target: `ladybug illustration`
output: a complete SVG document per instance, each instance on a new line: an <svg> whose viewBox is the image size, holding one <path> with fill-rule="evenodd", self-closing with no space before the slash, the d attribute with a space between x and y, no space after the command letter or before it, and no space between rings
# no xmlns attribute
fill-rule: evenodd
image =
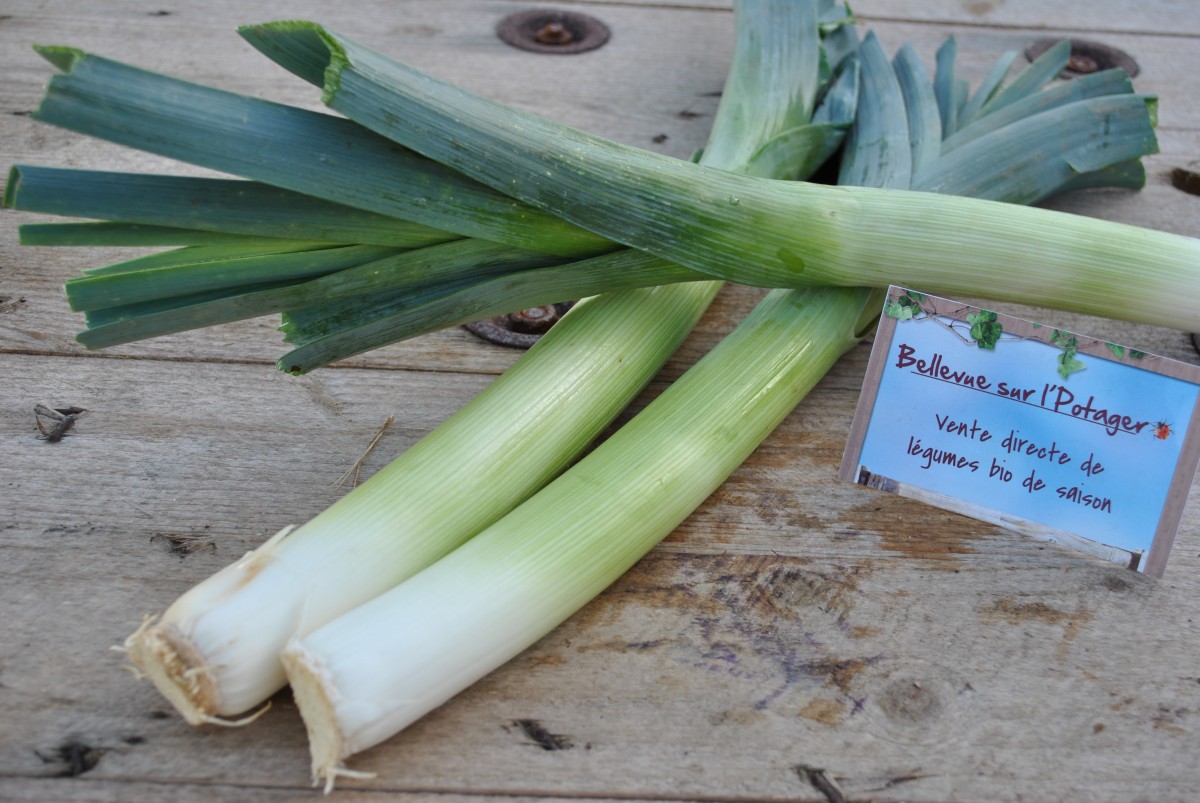
<svg viewBox="0 0 1200 803"><path fill-rule="evenodd" d="M1164 440L1168 438L1171 433L1170 425L1162 421L1160 421L1155 424L1154 430L1154 434L1157 439Z"/></svg>

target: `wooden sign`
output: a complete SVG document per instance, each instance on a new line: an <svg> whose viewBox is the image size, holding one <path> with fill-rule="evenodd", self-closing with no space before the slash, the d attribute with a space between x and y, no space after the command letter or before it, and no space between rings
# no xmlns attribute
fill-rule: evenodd
<svg viewBox="0 0 1200 803"><path fill-rule="evenodd" d="M904 495L1121 563L1154 576L1161 576L1200 457L1200 367L942 298L892 286L885 303L839 478Z"/></svg>

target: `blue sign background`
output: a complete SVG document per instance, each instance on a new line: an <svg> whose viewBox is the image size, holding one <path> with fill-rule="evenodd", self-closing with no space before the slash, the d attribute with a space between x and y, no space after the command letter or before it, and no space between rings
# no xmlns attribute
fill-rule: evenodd
<svg viewBox="0 0 1200 803"><path fill-rule="evenodd" d="M858 463L870 472L951 496L994 511L1001 511L1129 551L1147 551L1159 521L1200 385L1083 353L1076 357L1087 367L1063 379L1057 372L1059 349L1044 342L1003 336L993 350L981 349L948 327L950 320L925 318L897 321ZM1074 396L1074 404L1087 404L1148 423L1138 432L1109 433L1105 426L1070 414L1071 405L1053 408L1061 387ZM987 377L987 391L917 372L915 365L897 368L902 345L913 350L909 357L929 362L938 353L946 370ZM1011 434L1047 451L1050 460L1005 447L1004 440ZM1165 422L1175 430L1165 438L1155 437L1158 422ZM1015 398L998 394L1008 389L1032 390ZM947 451L961 459L951 466L931 458L947 459ZM1088 505L1072 499L1088 494L1098 501Z"/></svg>

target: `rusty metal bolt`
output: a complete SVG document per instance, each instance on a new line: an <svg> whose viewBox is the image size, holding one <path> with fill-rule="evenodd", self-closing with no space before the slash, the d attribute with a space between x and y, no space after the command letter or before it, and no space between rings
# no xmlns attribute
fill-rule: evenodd
<svg viewBox="0 0 1200 803"><path fill-rule="evenodd" d="M515 348L529 348L563 316L570 309L574 302L564 302L556 304L535 307L467 324L463 327L483 340L499 345Z"/></svg>
<svg viewBox="0 0 1200 803"><path fill-rule="evenodd" d="M1095 41L1080 39L1071 39L1071 51L1067 66L1060 72L1059 77L1067 79L1111 68L1123 68L1132 78L1140 72L1140 67L1130 55L1114 47ZM1031 62L1051 47L1061 41L1063 37L1051 37L1038 39L1030 43L1025 49L1026 58Z"/></svg>
<svg viewBox="0 0 1200 803"><path fill-rule="evenodd" d="M546 305L522 310L508 315L509 326L513 331L531 334L542 334L550 328L561 317L554 305Z"/></svg>
<svg viewBox="0 0 1200 803"><path fill-rule="evenodd" d="M611 34L609 28L597 19L580 13L551 9L536 9L513 14L501 20L496 30L498 38L517 48L540 53L573 54L594 50L607 43Z"/></svg>
<svg viewBox="0 0 1200 803"><path fill-rule="evenodd" d="M1099 68L1098 62L1094 59L1085 55L1079 54L1070 56L1066 69L1078 74L1084 74L1096 72Z"/></svg>
<svg viewBox="0 0 1200 803"><path fill-rule="evenodd" d="M554 45L563 45L571 43L574 39L574 37L570 30L557 21L553 21L548 23L537 31L534 38L539 42L543 44Z"/></svg>

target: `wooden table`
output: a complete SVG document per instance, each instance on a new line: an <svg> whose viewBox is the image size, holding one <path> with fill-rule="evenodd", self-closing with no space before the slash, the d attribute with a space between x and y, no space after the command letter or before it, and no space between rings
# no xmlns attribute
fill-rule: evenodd
<svg viewBox="0 0 1200 803"><path fill-rule="evenodd" d="M836 482L835 475L866 362L867 345L851 353L721 489L625 578L523 655L400 735L352 761L377 779L344 782L335 797L356 800L868 800L1186 800L1200 796L1200 493L1188 504L1167 576L1159 581L913 501ZM307 520L344 492L332 486L390 414L396 422L365 465L372 472L442 421L512 362L517 354L456 329L386 348L296 380L273 369L281 348L272 320L257 320L89 354L72 342L80 321L66 308L59 285L84 268L116 259L109 251L18 249L15 226L35 216L7 213L0 237L0 798L8 800L288 800L310 796L305 731L286 691L262 720L243 729L189 728L108 649L187 588L287 524ZM570 4L609 23L614 38L593 54L554 58L511 49L492 33L499 18L528 5L498 0L160 3L9 0L0 11L0 52L5 78L0 119L0 162L177 171L177 165L39 125L27 117L52 69L29 49L33 43L69 44L201 82L316 109L316 92L268 63L235 37L236 24L280 17L311 18L488 96L648 149L685 157L703 143L729 61L733 20L726 3L710 0ZM854 6L890 51L909 40L929 65L942 38L953 33L973 84L1001 53L1048 34L1080 35L1125 49L1141 63L1138 89L1160 95L1161 154L1148 160L1149 186L1140 193L1098 192L1055 202L1058 207L1200 237L1200 200L1171 187L1169 172L1200 157L1200 7L1189 0L979 0L864 0ZM1185 333L1036 310L1006 310L1195 363L1197 355ZM651 397L732 327L760 292L731 286L640 403ZM54 445L37 440L32 407L39 402L90 409L71 436ZM542 749L538 730L561 738L564 749Z"/></svg>

